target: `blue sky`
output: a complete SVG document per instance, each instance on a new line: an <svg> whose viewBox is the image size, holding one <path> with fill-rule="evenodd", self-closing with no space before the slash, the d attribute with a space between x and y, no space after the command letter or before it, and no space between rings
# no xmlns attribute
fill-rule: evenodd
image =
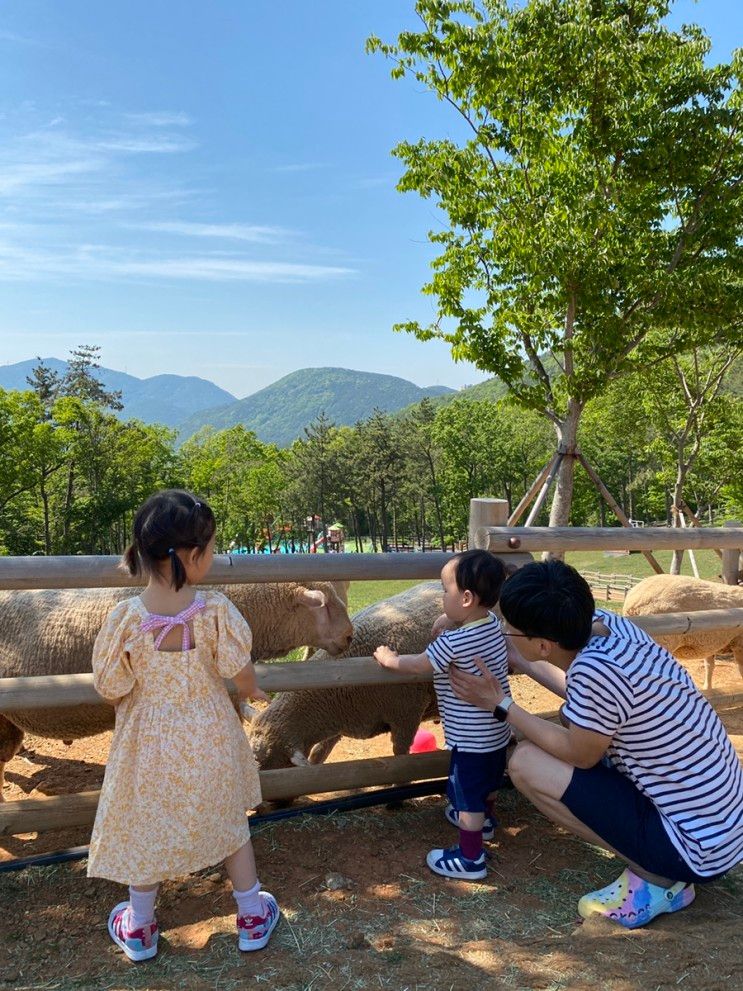
<svg viewBox="0 0 743 991"><path fill-rule="evenodd" d="M389 153L398 140L457 134L457 122L446 108L410 81L393 82L385 59L364 54L364 40L372 32L389 41L415 24L412 0L121 0L0 0L0 363L67 353L80 343L100 344L103 364L142 377L167 372L201 375L241 397L300 367L332 365L398 374L421 385L444 384L455 388L487 378L471 365L453 363L445 345L391 332L393 323L410 317L426 322L435 314L432 301L420 295L433 253L425 233L442 222L432 205L394 190L401 166ZM700 22L713 39L713 58L723 60L743 37L743 5L736 0L683 1L675 6L673 22Z"/></svg>

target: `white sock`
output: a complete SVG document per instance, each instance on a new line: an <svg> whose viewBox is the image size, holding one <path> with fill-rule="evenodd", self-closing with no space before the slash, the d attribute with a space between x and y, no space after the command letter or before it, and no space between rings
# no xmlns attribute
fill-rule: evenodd
<svg viewBox="0 0 743 991"><path fill-rule="evenodd" d="M129 887L129 897L131 910L130 919L132 928L136 930L150 923L154 920L154 906L158 891L158 888L148 891L142 891Z"/></svg>
<svg viewBox="0 0 743 991"><path fill-rule="evenodd" d="M237 913L239 917L249 916L254 917L262 917L266 915L264 902L260 895L260 884L257 880L255 885L246 891L241 891L233 890L233 896L237 904Z"/></svg>

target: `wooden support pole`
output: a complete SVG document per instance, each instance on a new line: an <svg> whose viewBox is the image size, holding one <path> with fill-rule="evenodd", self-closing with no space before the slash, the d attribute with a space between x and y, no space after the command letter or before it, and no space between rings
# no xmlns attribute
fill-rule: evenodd
<svg viewBox="0 0 743 991"><path fill-rule="evenodd" d="M537 518L551 486L558 473L563 460L565 456L564 452L558 451L554 459L549 472L543 484L535 502L529 514L525 523L525 527L531 527L534 522Z"/></svg>
<svg viewBox="0 0 743 991"><path fill-rule="evenodd" d="M586 459L581 452L577 452L576 456L591 480L607 503L624 527L631 529L629 521L621 508L604 484L600 477ZM643 550L644 555L655 572L659 574L664 573L662 568L653 555L647 550Z"/></svg>
<svg viewBox="0 0 743 991"><path fill-rule="evenodd" d="M382 669L373 658L358 657L332 662L314 661L255 665L257 679L262 690L270 692L348 686L424 683L432 680L432 673L403 673ZM53 707L64 708L82 704L107 704L94 691L92 673L66 675L0 679L0 713ZM662 614L633 617L632 622L653 636L714 630L743 629L743 608L731 609Z"/></svg>
<svg viewBox="0 0 743 991"><path fill-rule="evenodd" d="M682 501L680 508L688 519L691 526L694 527L698 527L702 526L700 519L696 516L685 501ZM713 548L714 552L718 557L722 558L722 551L718 548Z"/></svg>
<svg viewBox="0 0 743 991"><path fill-rule="evenodd" d="M515 526L534 497L537 492L544 483L550 473L552 467L559 455L555 454L549 462L544 467L512 513L507 522L508 526Z"/></svg>
<svg viewBox="0 0 743 991"><path fill-rule="evenodd" d="M743 545L743 540L737 548L725 548L722 553L722 574L723 582L730 585L737 585L739 578L740 556ZM742 524L738 521L727 521L722 524L725 529L741 528Z"/></svg>

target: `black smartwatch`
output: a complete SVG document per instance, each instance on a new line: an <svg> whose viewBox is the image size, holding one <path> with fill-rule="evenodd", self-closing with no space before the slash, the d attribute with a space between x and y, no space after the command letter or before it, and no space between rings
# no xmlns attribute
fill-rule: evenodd
<svg viewBox="0 0 743 991"><path fill-rule="evenodd" d="M507 696L493 709L493 715L496 720L500 722L505 722L510 708L514 703L513 697Z"/></svg>

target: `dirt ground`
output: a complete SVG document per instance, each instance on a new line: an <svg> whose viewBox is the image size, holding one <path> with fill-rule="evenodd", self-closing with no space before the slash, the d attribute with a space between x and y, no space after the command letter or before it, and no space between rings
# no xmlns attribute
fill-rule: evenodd
<svg viewBox="0 0 743 991"><path fill-rule="evenodd" d="M219 991L266 987L282 991L362 991L375 988L402 991L477 991L481 989L560 991L564 989L731 991L743 988L743 866L698 891L696 902L683 913L662 917L646 929L629 932L602 920L579 921L575 906L580 895L612 880L621 868L613 857L566 835L542 818L516 791L502 791L496 840L487 845L491 856L489 875L482 883L449 880L430 874L423 861L428 848L449 844L456 835L443 818L444 800L436 796L326 817L308 816L261 826L254 839L262 883L278 897L284 916L269 946L259 953L239 954L234 933L234 904L221 867L163 884L159 904L160 950L156 960L134 966L110 943L105 924L110 907L125 896L120 885L86 879L84 861L0 874L0 987L22 991L102 991L108 989ZM29 737L24 752L8 764L6 800L91 790L101 784L109 740L105 735L70 745ZM88 829L0 839L0 861L87 843ZM740 693L740 679L732 666L719 664L716 674L716 706L739 753L743 756L743 707L725 702L720 693ZM388 736L369 741L343 740L330 759L347 760L391 753ZM535 712L554 707L554 698L526 680L514 679L515 694ZM441 742L441 727L428 724Z"/></svg>

